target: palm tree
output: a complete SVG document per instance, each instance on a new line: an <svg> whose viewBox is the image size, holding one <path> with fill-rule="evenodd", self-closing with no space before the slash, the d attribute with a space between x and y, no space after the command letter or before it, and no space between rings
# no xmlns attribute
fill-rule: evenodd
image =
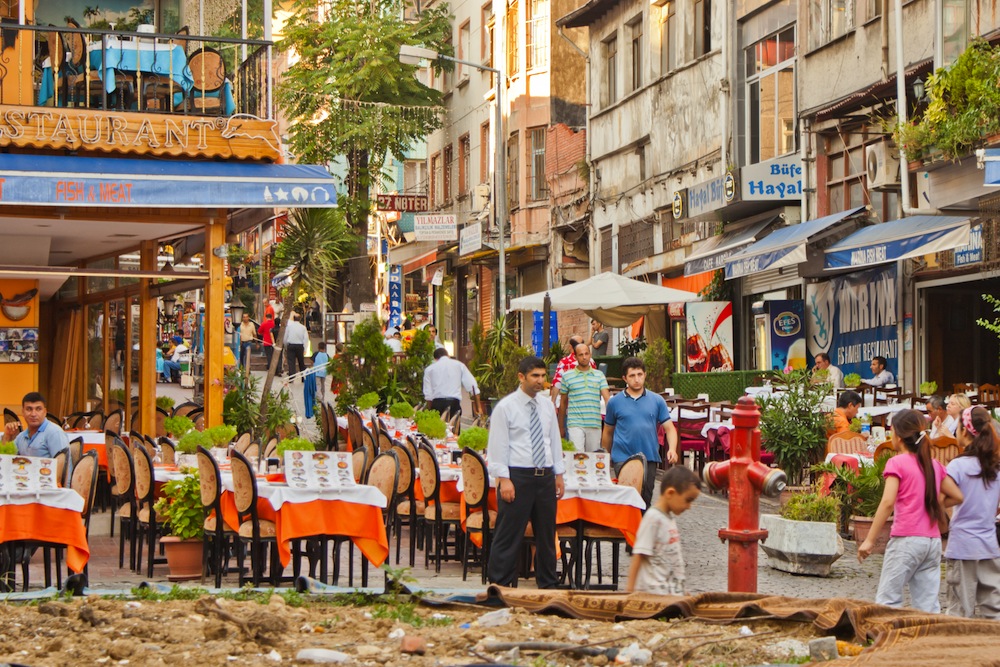
<svg viewBox="0 0 1000 667"><path fill-rule="evenodd" d="M292 281L290 288L286 290L283 311L290 320L292 309L300 287L317 296L321 300L325 300L325 288L333 284L335 275L356 248L356 239L349 229L343 211L339 209L310 209L293 209L289 221L284 228L284 238L275 249L275 267L278 271L287 273ZM263 385L261 396L261 421L266 417L267 407L266 398L269 394L288 330L287 325L282 327L280 345L275 341L274 354Z"/></svg>

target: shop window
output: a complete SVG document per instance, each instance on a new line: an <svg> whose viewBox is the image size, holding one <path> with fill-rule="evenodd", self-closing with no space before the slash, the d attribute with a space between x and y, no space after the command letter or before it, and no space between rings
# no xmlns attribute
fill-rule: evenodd
<svg viewBox="0 0 1000 667"><path fill-rule="evenodd" d="M526 0L526 7L528 14L526 22L526 53L527 69L542 68L548 66L549 50L549 0Z"/></svg>
<svg viewBox="0 0 1000 667"><path fill-rule="evenodd" d="M815 49L845 34L854 27L852 18L848 10L854 4L848 0L808 0L808 19L807 23L809 27L808 42L810 49Z"/></svg>
<svg viewBox="0 0 1000 667"><path fill-rule="evenodd" d="M431 157L430 192L430 207L435 208L439 206L443 203L443 191L442 187L443 177L440 154L436 154Z"/></svg>
<svg viewBox="0 0 1000 667"><path fill-rule="evenodd" d="M747 66L746 91L747 147L747 164L754 164L793 152L797 149L795 82L795 31L793 26L749 46L745 52Z"/></svg>
<svg viewBox="0 0 1000 667"><path fill-rule="evenodd" d="M661 76L677 68L677 59L676 54L679 43L677 36L677 20L675 14L676 2L666 2L660 9L660 56Z"/></svg>
<svg viewBox="0 0 1000 667"><path fill-rule="evenodd" d="M604 70L603 83L601 91L601 96L602 106L608 106L614 103L617 99L617 78L618 56L618 43L616 34L612 36L603 42L603 46L604 56L603 60Z"/></svg>
<svg viewBox="0 0 1000 667"><path fill-rule="evenodd" d="M638 90L642 85L643 49L643 17L641 13L629 22L628 27L630 42L629 63L630 77L629 81L630 85L630 92Z"/></svg>
<svg viewBox="0 0 1000 667"><path fill-rule="evenodd" d="M458 196L462 197L468 194L470 187L469 178L470 180L470 159L471 145L469 133L459 138L458 184Z"/></svg>
<svg viewBox="0 0 1000 667"><path fill-rule="evenodd" d="M824 154L823 158L826 175L826 191L828 206L824 215L836 213L858 206L871 205L873 217L882 222L898 218L899 197L897 193L872 191L868 188L865 155L865 147L885 140L878 127L869 128L864 126L855 128L844 128L840 133L823 135Z"/></svg>
<svg viewBox="0 0 1000 667"><path fill-rule="evenodd" d="M940 53L935 64L936 67L947 67L954 63L961 53L967 48L969 39L969 18L970 12L968 0L942 0L939 4L941 11L941 16L938 22L941 32L938 38L940 46Z"/></svg>
<svg viewBox="0 0 1000 667"><path fill-rule="evenodd" d="M471 22L467 20L459 26L458 53L458 60L472 60L471 45ZM469 78L469 67L465 65L456 64L456 68L457 80L460 82Z"/></svg>
<svg viewBox="0 0 1000 667"><path fill-rule="evenodd" d="M530 198L534 201L545 200L548 196L548 191L545 173L546 129L542 128L534 128L529 130L529 143L528 147L530 164L529 191Z"/></svg>
<svg viewBox="0 0 1000 667"><path fill-rule="evenodd" d="M695 59L710 52L712 48L711 35L711 11L712 5L711 0L694 0L693 6L694 42L694 53Z"/></svg>
<svg viewBox="0 0 1000 667"><path fill-rule="evenodd" d="M413 194L427 194L428 187L427 164L425 160L405 160L403 167L403 192Z"/></svg>

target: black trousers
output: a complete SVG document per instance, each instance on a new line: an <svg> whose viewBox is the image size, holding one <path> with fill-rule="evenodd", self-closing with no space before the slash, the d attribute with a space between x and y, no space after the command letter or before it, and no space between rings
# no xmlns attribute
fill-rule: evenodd
<svg viewBox="0 0 1000 667"><path fill-rule="evenodd" d="M514 502L506 503L497 491L498 514L495 531L491 544L491 552L487 571L490 582L509 587L517 583L519 555L527 523L531 522L535 539L535 571L538 588L554 588L557 584L555 536L557 497L556 497L555 476L551 468L538 469L530 468L509 468L510 478L515 490Z"/></svg>
<svg viewBox="0 0 1000 667"><path fill-rule="evenodd" d="M287 367L289 376L305 370L304 350L305 346L302 344L288 344L286 350Z"/></svg>
<svg viewBox="0 0 1000 667"><path fill-rule="evenodd" d="M643 482L641 492L641 497L645 503L647 510L651 505L651 501L655 485L656 473L660 462L652 461L646 461ZM617 463L612 463L616 478L625 461Z"/></svg>
<svg viewBox="0 0 1000 667"><path fill-rule="evenodd" d="M449 415L462 414L461 400L457 398L436 398L431 401L430 409L438 411L443 416L447 410Z"/></svg>

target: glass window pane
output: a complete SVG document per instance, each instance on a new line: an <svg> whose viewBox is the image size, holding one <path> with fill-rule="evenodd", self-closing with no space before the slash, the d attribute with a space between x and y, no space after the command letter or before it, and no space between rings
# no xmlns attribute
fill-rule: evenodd
<svg viewBox="0 0 1000 667"><path fill-rule="evenodd" d="M841 211L845 209L844 202L844 185L836 185L829 188L829 200L830 212L833 213Z"/></svg>
<svg viewBox="0 0 1000 667"><path fill-rule="evenodd" d="M866 167L864 151L864 147L857 147L849 151L849 162L848 166L850 175L854 175L866 173Z"/></svg>
<svg viewBox="0 0 1000 667"><path fill-rule="evenodd" d="M775 96L777 77L775 73L760 78L759 127L760 161L766 161L776 156L776 101Z"/></svg>
<svg viewBox="0 0 1000 667"><path fill-rule="evenodd" d="M865 205L866 203L863 184L859 181L854 181L849 186L849 197L848 208L851 208Z"/></svg>
<svg viewBox="0 0 1000 667"><path fill-rule="evenodd" d="M791 66L780 71L777 76L777 112L779 134L778 141L778 154L786 154L794 150L797 143L795 133L796 120L795 97L795 81L794 70Z"/></svg>
<svg viewBox="0 0 1000 667"><path fill-rule="evenodd" d="M845 177L844 156L843 152L829 158L829 179L839 179Z"/></svg>

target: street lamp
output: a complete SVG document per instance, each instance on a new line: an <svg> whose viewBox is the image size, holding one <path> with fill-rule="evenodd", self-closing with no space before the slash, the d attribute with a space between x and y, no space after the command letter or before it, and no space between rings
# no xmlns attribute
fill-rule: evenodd
<svg viewBox="0 0 1000 667"><path fill-rule="evenodd" d="M496 162L494 178L494 213L498 229L498 243L500 298L498 315L507 315L506 299L507 293L506 278L505 241L504 230L507 213L506 162L506 145L503 139L502 123L503 117L501 73L499 69L488 67L478 63L449 57L430 49L407 45L401 45L398 60L404 64L418 66L422 60L442 60L471 67L483 71L491 72L495 77L495 99L496 115L495 122Z"/></svg>
<svg viewBox="0 0 1000 667"><path fill-rule="evenodd" d="M164 313L167 318L171 318L173 316L176 302L177 300L174 295L169 295L162 298L164 309Z"/></svg>

